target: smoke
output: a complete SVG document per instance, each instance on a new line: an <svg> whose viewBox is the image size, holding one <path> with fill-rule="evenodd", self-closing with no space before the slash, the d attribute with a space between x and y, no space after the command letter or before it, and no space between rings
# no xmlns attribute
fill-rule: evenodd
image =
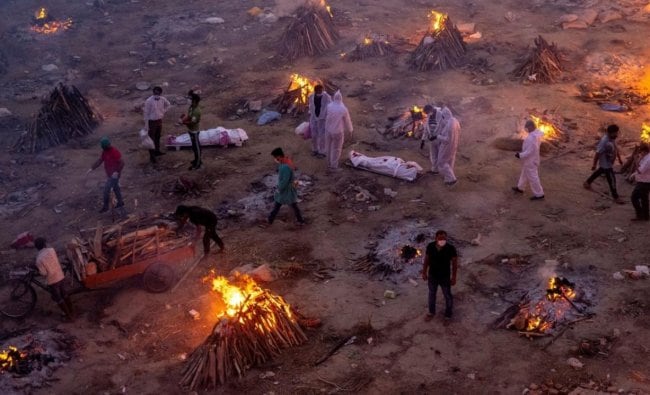
<svg viewBox="0 0 650 395"><path fill-rule="evenodd" d="M546 281L552 277L555 277L557 274L558 260L545 260L545 262L538 270L538 275L542 281Z"/></svg>
<svg viewBox="0 0 650 395"><path fill-rule="evenodd" d="M276 16L281 17L288 16L295 12L300 6L312 4L318 4L320 0L276 0L276 4L274 8L273 7L273 12Z"/></svg>

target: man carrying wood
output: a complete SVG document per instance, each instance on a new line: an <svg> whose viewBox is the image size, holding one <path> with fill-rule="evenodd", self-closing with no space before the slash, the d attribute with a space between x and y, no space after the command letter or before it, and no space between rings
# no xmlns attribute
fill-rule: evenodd
<svg viewBox="0 0 650 395"><path fill-rule="evenodd" d="M66 318L70 320L74 318L72 303L64 287L64 280L65 276L61 267L56 251L50 247L46 247L46 239L39 237L35 239L34 244L38 252L35 263L39 273L46 278L49 292L53 300L60 308L64 313Z"/></svg>
<svg viewBox="0 0 650 395"><path fill-rule="evenodd" d="M223 242L216 232L217 218L215 214L211 211L202 207L178 205L174 215L179 222L179 231L183 227L188 220L197 227L197 237L200 233L200 226L206 227L205 228L203 239L204 252L206 256L210 251L210 244L211 240L214 240L220 248L220 252L224 252L224 244Z"/></svg>
<svg viewBox="0 0 650 395"><path fill-rule="evenodd" d="M109 205L110 193L112 189L115 194L117 201L115 208L119 208L124 206L119 181L124 165L120 151L113 147L108 137L105 136L100 139L100 145L102 149L102 153L100 157L91 167L86 174L88 174L104 163L105 172L108 178L105 184L103 194L103 208L98 212L103 213L109 210Z"/></svg>
<svg viewBox="0 0 650 395"><path fill-rule="evenodd" d="M160 151L160 140L162 132L162 119L164 115L171 106L170 102L166 98L161 96L162 92L162 88L158 86L153 88L153 95L146 99L143 109L145 128L148 132L149 137L153 140L155 148L149 151L151 164L156 162L156 157L165 154Z"/></svg>
<svg viewBox="0 0 650 395"><path fill-rule="evenodd" d="M445 311L444 315L446 319L452 318L453 298L450 288L456 284L458 263L458 257L456 248L452 245L447 243L447 233L443 230L437 230L435 237L435 241L427 245L423 264L422 277L425 281L428 281L428 312L425 317L425 321L429 321L434 317L436 310L436 296L439 285L445 298Z"/></svg>
<svg viewBox="0 0 650 395"><path fill-rule="evenodd" d="M617 148L616 141L619 131L619 127L614 124L608 126L606 134L602 137L597 146L593 161L592 168L593 173L583 184L584 188L590 190L591 184L595 179L604 174L608 183L611 195L615 202L619 204L624 204L624 202L619 196L617 191L615 174L613 167L617 157L620 164L623 164L620 153Z"/></svg>

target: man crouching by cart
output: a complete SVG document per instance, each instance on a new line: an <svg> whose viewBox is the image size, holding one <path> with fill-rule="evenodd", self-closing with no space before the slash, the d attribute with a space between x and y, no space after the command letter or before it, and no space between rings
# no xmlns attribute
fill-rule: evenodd
<svg viewBox="0 0 650 395"><path fill-rule="evenodd" d="M190 206L178 205L174 215L179 223L179 232L188 220L197 227L197 238L200 231L200 226L206 227L203 239L204 252L206 256L210 251L210 241L214 240L220 248L220 252L224 252L224 244L216 232L217 218L213 212L204 208L196 206Z"/></svg>
<svg viewBox="0 0 650 395"><path fill-rule="evenodd" d="M54 248L46 247L46 240L41 237L37 237L34 242L35 247L39 251L36 258L36 266L40 274L45 277L52 298L58 305L64 313L66 318L69 320L74 320L73 307L71 301L64 288L64 279L65 277L56 252Z"/></svg>

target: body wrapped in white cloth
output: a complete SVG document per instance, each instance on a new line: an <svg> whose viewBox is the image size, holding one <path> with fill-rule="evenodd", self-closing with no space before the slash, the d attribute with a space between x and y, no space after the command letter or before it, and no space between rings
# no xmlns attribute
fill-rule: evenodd
<svg viewBox="0 0 650 395"><path fill-rule="evenodd" d="M228 129L221 127L205 130L199 132L199 139L200 145L205 146L215 145L224 146L234 145L240 147L249 139L247 133L242 129ZM183 133L183 134L176 136L171 135L167 137L166 146L171 147L191 147L191 140L188 133Z"/></svg>
<svg viewBox="0 0 650 395"><path fill-rule="evenodd" d="M417 163L413 161L405 161L401 158L390 156L385 156L372 158L364 155L352 149L349 154L350 161L355 168L359 168L385 175L409 181L414 181L417 177L418 173L423 171L423 168Z"/></svg>

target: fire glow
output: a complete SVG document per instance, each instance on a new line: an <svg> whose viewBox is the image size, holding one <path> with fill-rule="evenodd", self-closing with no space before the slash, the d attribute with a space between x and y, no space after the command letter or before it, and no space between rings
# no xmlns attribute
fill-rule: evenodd
<svg viewBox="0 0 650 395"><path fill-rule="evenodd" d="M314 88L317 83L306 78L298 74L291 74L291 81L289 86L288 91L300 90L300 95L295 99L294 103L299 104L306 105L308 102L308 98L310 94L314 92Z"/></svg>
<svg viewBox="0 0 650 395"><path fill-rule="evenodd" d="M45 35L53 34L59 31L63 31L67 30L71 27L73 23L71 18L64 20L55 20L50 16L45 8L42 7L34 13L34 19L35 23L30 28L31 31L41 34L47 34Z"/></svg>
<svg viewBox="0 0 650 395"><path fill-rule="evenodd" d="M17 348L13 346L9 346L9 349L0 351L0 373L7 371L13 371L17 370L19 362L25 359L26 355L25 353L21 352Z"/></svg>
<svg viewBox="0 0 650 395"><path fill-rule="evenodd" d="M447 15L438 12L433 10L431 10L428 16L431 20L431 33L435 33L441 30L446 19L447 19Z"/></svg>
<svg viewBox="0 0 650 395"><path fill-rule="evenodd" d="M552 277L549 281L545 299L538 301L533 307L528 310L528 314L526 318L526 326L525 331L543 333L554 327L555 323L563 317L570 308L572 308L571 301L577 297L572 284L564 278L558 277Z"/></svg>
<svg viewBox="0 0 650 395"><path fill-rule="evenodd" d="M325 8L330 16L331 17L333 18L333 14L331 10L331 6L326 3L325 0L321 0L321 6Z"/></svg>
<svg viewBox="0 0 650 395"><path fill-rule="evenodd" d="M650 143L650 125L646 124L648 123L644 123L643 122L640 136L640 140L645 143Z"/></svg>
<svg viewBox="0 0 650 395"><path fill-rule="evenodd" d="M530 116L531 120L536 124L538 130L542 131L545 140L550 140L558 137L559 132L555 126L551 123L546 121L539 117L535 116L531 114Z"/></svg>

